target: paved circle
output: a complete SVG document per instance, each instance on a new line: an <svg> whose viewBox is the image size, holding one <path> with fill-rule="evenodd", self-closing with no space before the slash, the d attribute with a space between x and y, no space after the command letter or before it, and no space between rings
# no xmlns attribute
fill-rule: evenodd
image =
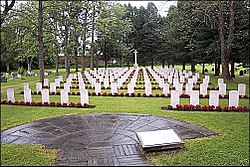
<svg viewBox="0 0 250 167"><path fill-rule="evenodd" d="M169 129L174 129L181 139L189 139L214 135L215 133L203 127L164 117L159 117L150 115L138 114L82 114L80 115L75 115L52 118L36 121L15 127L1 132L1 143L16 144L43 144L46 148L59 149L59 152L55 164L56 165L78 166L76 165L87 166L148 166L148 164L139 148L139 144L135 132Z"/></svg>

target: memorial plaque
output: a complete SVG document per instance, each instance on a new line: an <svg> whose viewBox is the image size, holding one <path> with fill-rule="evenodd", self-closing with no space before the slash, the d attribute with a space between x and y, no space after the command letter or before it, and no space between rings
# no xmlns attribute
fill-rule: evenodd
<svg viewBox="0 0 250 167"><path fill-rule="evenodd" d="M233 90L231 91L229 91L229 106L233 106L238 107L239 101L239 92L235 90L236 91Z"/></svg>
<svg viewBox="0 0 250 167"><path fill-rule="evenodd" d="M147 131L145 132L136 132L136 135L139 141L141 148L142 146L143 151L156 151L169 149L182 148L184 147L184 143L180 138L175 132L173 129L168 129L166 130Z"/></svg>

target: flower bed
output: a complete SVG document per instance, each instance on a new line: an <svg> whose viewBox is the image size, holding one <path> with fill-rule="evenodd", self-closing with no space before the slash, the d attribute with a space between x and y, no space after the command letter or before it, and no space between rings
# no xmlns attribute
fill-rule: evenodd
<svg viewBox="0 0 250 167"><path fill-rule="evenodd" d="M225 107L218 106L216 107L212 105L204 105L206 106L196 105L197 106L188 104L180 105L182 104L178 104L177 103L176 108L174 108L170 105L167 105L160 108L164 110L168 110L185 111L211 111L228 112L249 112L250 110L250 108L248 108L245 106L237 106L239 107L231 106L223 106Z"/></svg>
<svg viewBox="0 0 250 167"><path fill-rule="evenodd" d="M46 102L42 103L43 102L28 102L20 101L16 101L13 103L9 100L10 101L5 100L1 100L1 104L12 105L16 105L33 106L41 106L39 107L43 106L48 107L48 106L53 107L66 107L83 108L95 108L95 106L86 104L86 102L83 106L81 103L73 103L75 102L65 103L61 104L60 102L49 102L51 103Z"/></svg>

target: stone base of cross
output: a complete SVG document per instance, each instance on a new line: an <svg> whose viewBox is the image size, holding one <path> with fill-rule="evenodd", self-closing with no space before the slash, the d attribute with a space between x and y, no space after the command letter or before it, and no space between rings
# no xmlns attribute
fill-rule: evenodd
<svg viewBox="0 0 250 167"><path fill-rule="evenodd" d="M137 68L138 66L138 64L134 64L134 67Z"/></svg>

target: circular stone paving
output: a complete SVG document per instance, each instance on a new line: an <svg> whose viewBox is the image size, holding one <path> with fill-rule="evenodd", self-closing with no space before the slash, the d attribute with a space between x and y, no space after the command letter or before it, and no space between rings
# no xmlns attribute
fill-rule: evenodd
<svg viewBox="0 0 250 167"><path fill-rule="evenodd" d="M139 114L82 114L80 115L75 115L52 118L36 121L15 127L1 132L1 143L16 144L43 144L46 148L57 149L59 150L55 165L60 165L75 166L79 165L84 166L131 166L148 166L148 164L139 148L139 143L135 132L139 132L157 130L174 129L182 140L187 139L203 137L216 134L215 133L203 127L168 118L149 115Z"/></svg>

